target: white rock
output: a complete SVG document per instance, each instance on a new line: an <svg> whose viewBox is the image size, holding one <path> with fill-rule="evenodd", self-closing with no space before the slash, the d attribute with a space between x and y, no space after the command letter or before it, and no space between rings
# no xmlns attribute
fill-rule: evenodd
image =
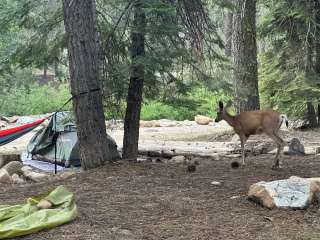
<svg viewBox="0 0 320 240"><path fill-rule="evenodd" d="M221 182L217 181L213 181L212 180L211 185L221 185Z"/></svg>
<svg viewBox="0 0 320 240"><path fill-rule="evenodd" d="M287 208L302 209L307 208L314 199L319 197L320 189L320 178L309 178L291 177L288 179L269 182L259 182L250 186L248 194L249 199L259 203L266 207L271 209L276 207L281 208Z"/></svg>
<svg viewBox="0 0 320 240"><path fill-rule="evenodd" d="M37 205L38 208L43 209L47 209L51 208L53 204L49 201L45 199L42 199Z"/></svg>
<svg viewBox="0 0 320 240"><path fill-rule="evenodd" d="M25 181L21 178L20 177L18 174L14 173L11 177L12 178L12 182L18 184L24 183Z"/></svg>
<svg viewBox="0 0 320 240"><path fill-rule="evenodd" d="M185 156L179 155L180 156L175 156L170 159L170 162L177 163L185 163L186 159Z"/></svg>

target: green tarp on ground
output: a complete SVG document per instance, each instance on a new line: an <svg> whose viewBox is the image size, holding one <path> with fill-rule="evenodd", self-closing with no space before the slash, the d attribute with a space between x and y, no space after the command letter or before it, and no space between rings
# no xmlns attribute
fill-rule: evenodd
<svg viewBox="0 0 320 240"><path fill-rule="evenodd" d="M29 198L26 204L22 205L8 206L0 205L0 239L6 239L25 235L37 232L41 230L55 227L71 221L77 216L77 208L74 199L73 194L64 187L60 186L47 194L40 196ZM38 209L37 205L43 198L49 201L54 205L49 209Z"/></svg>

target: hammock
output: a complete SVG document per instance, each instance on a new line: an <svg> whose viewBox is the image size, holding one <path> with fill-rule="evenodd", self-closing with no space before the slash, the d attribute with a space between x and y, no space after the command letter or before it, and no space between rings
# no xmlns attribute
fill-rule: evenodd
<svg viewBox="0 0 320 240"><path fill-rule="evenodd" d="M31 123L29 123L22 125L6 129L2 130L0 130L0 146L4 145L18 138L31 131L38 126L48 118L43 118Z"/></svg>

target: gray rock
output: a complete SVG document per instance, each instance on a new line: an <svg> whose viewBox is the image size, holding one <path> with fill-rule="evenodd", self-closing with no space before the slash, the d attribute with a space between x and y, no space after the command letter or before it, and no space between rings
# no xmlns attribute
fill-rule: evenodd
<svg viewBox="0 0 320 240"><path fill-rule="evenodd" d="M305 155L305 149L303 145L299 140L300 139L294 138L290 140L289 145L288 155L294 155L301 156Z"/></svg>
<svg viewBox="0 0 320 240"><path fill-rule="evenodd" d="M249 190L248 194L248 198L266 207L271 209L276 207L281 208L306 209L315 199L319 201L320 185L320 178L309 178L291 177L288 179L269 182L260 182L252 185Z"/></svg>

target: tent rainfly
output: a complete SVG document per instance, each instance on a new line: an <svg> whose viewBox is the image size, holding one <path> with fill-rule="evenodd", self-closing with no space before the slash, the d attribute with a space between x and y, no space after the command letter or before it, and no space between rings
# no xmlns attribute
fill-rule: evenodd
<svg viewBox="0 0 320 240"><path fill-rule="evenodd" d="M71 112L57 112L56 117L52 116L48 125L48 126L38 131L32 138L29 142L27 148L28 153L31 154L34 160L47 161L45 162L55 163L55 157L58 165L66 167L75 166L80 166L80 162L79 147L74 118ZM112 160L116 160L120 158L116 143L108 134L107 137L107 143L109 147L109 151Z"/></svg>

